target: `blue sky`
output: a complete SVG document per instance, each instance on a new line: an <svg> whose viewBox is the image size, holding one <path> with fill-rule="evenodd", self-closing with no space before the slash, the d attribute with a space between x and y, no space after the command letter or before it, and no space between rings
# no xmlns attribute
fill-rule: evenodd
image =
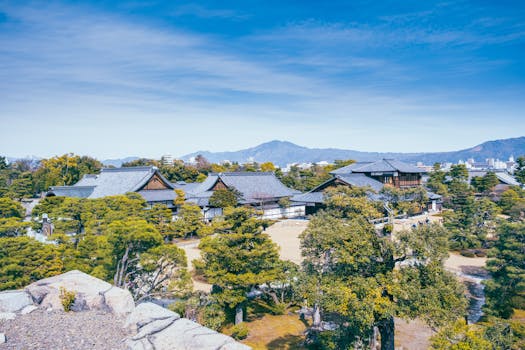
<svg viewBox="0 0 525 350"><path fill-rule="evenodd" d="M197 150L236 150L274 139L286 140L310 147L333 147L371 151L445 151L469 147L487 140L525 135L525 4L518 1L250 1L110 1L0 1L0 153L12 156L36 155L45 157L70 152L105 158L132 155L156 157L169 153L177 156Z"/></svg>

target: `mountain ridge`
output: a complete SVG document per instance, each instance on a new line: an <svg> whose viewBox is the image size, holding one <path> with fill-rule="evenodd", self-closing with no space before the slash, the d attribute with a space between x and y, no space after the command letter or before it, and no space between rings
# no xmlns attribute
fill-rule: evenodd
<svg viewBox="0 0 525 350"><path fill-rule="evenodd" d="M337 159L353 159L357 161L373 161L384 158L393 158L413 163L420 162L427 164L432 164L436 162L451 162L455 163L460 160L466 160L471 157L479 161L483 161L488 158L497 158L504 161L510 156L525 155L525 136L513 138L487 141L472 147L456 151L444 152L416 152L412 153L394 152L367 152L355 150L332 148L310 148L294 144L288 141L273 140L253 147L236 151L217 152L203 151L195 152L179 157L186 161L200 154L211 162L218 162L226 160L243 163L252 159L260 163L270 161L280 166L292 163L311 163L323 161L332 162Z"/></svg>
<svg viewBox="0 0 525 350"><path fill-rule="evenodd" d="M256 146L235 151L214 152L208 151L196 151L176 158L186 161L200 154L210 161L215 163L227 160L234 162L244 163L252 160L260 163L270 161L282 167L292 163L313 163L323 161L333 162L334 160L353 159L357 161L373 161L385 158L393 158L412 163L422 162L427 165L431 165L437 162L449 162L456 163L460 160L466 160L473 157L476 161L484 161L488 158L507 160L509 156L517 157L525 154L525 136L512 138L491 140L474 146L456 151L442 152L415 152L411 153L395 152L370 152L347 149L333 148L310 148L298 145L288 141L274 140L262 143ZM101 160L105 166L120 167L123 163L139 159L136 155L127 157ZM6 157L11 162L21 159L29 159L36 162L40 157L32 156L24 158Z"/></svg>

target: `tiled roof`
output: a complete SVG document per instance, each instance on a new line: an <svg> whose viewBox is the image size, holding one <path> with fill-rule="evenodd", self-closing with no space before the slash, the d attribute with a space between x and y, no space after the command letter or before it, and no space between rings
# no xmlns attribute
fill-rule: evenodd
<svg viewBox="0 0 525 350"><path fill-rule="evenodd" d="M51 192L56 196L72 197L83 198L88 198L92 193L94 189L94 186L55 186L50 188L50 192Z"/></svg>
<svg viewBox="0 0 525 350"><path fill-rule="evenodd" d="M301 192L287 187L271 172L229 172L227 173L210 173L205 181L199 185L194 187L189 192L188 198L196 197L203 198L207 194L211 195L211 190L219 179L229 188L234 188L242 194L241 203L255 203L265 199L276 199L295 195Z"/></svg>
<svg viewBox="0 0 525 350"><path fill-rule="evenodd" d="M314 203L323 203L324 201L324 192L309 192L307 193L295 195L290 199L295 202Z"/></svg>
<svg viewBox="0 0 525 350"><path fill-rule="evenodd" d="M442 196L431 191L428 191L427 189L427 195L430 200L438 200L442 198Z"/></svg>
<svg viewBox="0 0 525 350"><path fill-rule="evenodd" d="M87 198L99 198L107 196L124 194L128 192L134 192L138 191L150 180L153 175L157 174L166 184L170 188L169 192L173 192L173 186L159 173L156 167L127 167L123 168L105 168L101 170L100 174L96 175L86 175L73 186L68 186L54 187L50 188L50 192L58 196L63 196ZM164 190L159 190L158 197Z"/></svg>
<svg viewBox="0 0 525 350"><path fill-rule="evenodd" d="M173 202L177 196L173 189L167 189L169 190L142 190L138 192L147 202L157 202L166 201Z"/></svg>
<svg viewBox="0 0 525 350"><path fill-rule="evenodd" d="M336 175L336 179L337 178L352 186L357 187L371 187L374 191L379 192L384 186L382 183L361 173L349 173L351 174L340 175Z"/></svg>
<svg viewBox="0 0 525 350"><path fill-rule="evenodd" d="M359 169L359 168L373 163L371 162L357 162L346 166L332 171L330 174L346 174L350 173L355 169Z"/></svg>
<svg viewBox="0 0 525 350"><path fill-rule="evenodd" d="M325 195L324 192L318 189L324 189L327 184L335 180L339 180L353 187L370 187L373 191L378 192L385 186L380 182L363 174L357 173L349 173L351 174L338 175L315 188L309 192L293 196L292 200L297 202L314 203L323 203ZM371 191L367 196L372 200L380 200L381 196Z"/></svg>
<svg viewBox="0 0 525 350"><path fill-rule="evenodd" d="M518 181L511 175L508 173L504 171L492 171L493 173L494 172L499 181L505 184L513 186L518 186L520 185ZM491 171L486 170L470 170L469 173L468 182L470 183L473 177L482 177L486 175L486 174Z"/></svg>
<svg viewBox="0 0 525 350"><path fill-rule="evenodd" d="M360 173L383 172L394 172L398 171L404 173L425 173L425 171L419 168L414 166L397 160L391 159L384 159L374 162L365 162L355 163L335 170L330 173L333 174L339 174Z"/></svg>

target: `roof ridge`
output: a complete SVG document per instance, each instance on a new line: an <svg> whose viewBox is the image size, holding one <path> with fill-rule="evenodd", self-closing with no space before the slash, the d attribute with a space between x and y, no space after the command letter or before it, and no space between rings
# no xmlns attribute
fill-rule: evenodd
<svg viewBox="0 0 525 350"><path fill-rule="evenodd" d="M230 176L251 176L270 175L276 175L272 172L257 172L244 171L240 172L212 172L207 175L212 176L219 176L223 175Z"/></svg>
<svg viewBox="0 0 525 350"><path fill-rule="evenodd" d="M157 170L157 167L151 166L140 166L136 167L131 167L111 168L103 168L102 167L101 172L121 172L138 171L149 170L149 171L153 170Z"/></svg>
<svg viewBox="0 0 525 350"><path fill-rule="evenodd" d="M76 189L89 188L93 188L97 186L95 185L86 185L80 186L66 185L64 186L51 186L48 188L53 189L72 189L72 190Z"/></svg>

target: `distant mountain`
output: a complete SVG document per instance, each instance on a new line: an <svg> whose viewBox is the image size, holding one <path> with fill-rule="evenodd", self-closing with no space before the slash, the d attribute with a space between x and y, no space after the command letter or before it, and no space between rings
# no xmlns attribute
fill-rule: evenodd
<svg viewBox="0 0 525 350"><path fill-rule="evenodd" d="M211 162L218 162L226 160L243 163L253 160L259 163L269 161L280 166L284 166L291 163L302 163L326 161L331 162L337 159L353 159L359 161L372 161L384 158L393 158L413 163L420 161L426 164L432 164L436 162L455 162L472 158L478 161L483 161L487 158L498 158L505 161L511 155L517 156L525 154L525 137L490 141L468 149L452 152L422 153L397 153L365 152L331 148L323 149L303 147L286 141L272 141L247 149L230 152L221 152L199 151L180 157L186 161L200 154Z"/></svg>
<svg viewBox="0 0 525 350"><path fill-rule="evenodd" d="M116 168L121 167L122 164L125 163L133 161L139 159L139 157L131 156L129 157L128 157L120 159L107 159L102 161L102 163L104 166L111 167L109 166L118 167Z"/></svg>
<svg viewBox="0 0 525 350"><path fill-rule="evenodd" d="M519 156L525 155L525 136L516 138L488 141L474 147L462 150L450 152L426 153L421 154L411 157L404 157L404 160L416 162L420 161L426 164L432 164L436 162L451 162L455 163L460 160L466 161L467 159L472 158L477 161L483 162L488 158L492 158L499 159L503 161L508 160L509 156L513 156L516 158Z"/></svg>
<svg viewBox="0 0 525 350"><path fill-rule="evenodd" d="M337 159L376 160L386 157L389 158L398 158L401 156L415 156L418 154L394 153L384 153L364 152L331 148L326 149L310 148L297 145L290 142L274 140L248 149L231 152L216 152L202 151L191 153L180 158L186 161L200 154L211 162L218 162L226 160L243 163L253 160L260 163L270 161L280 166L284 166L290 163L304 163L308 162L333 161Z"/></svg>

